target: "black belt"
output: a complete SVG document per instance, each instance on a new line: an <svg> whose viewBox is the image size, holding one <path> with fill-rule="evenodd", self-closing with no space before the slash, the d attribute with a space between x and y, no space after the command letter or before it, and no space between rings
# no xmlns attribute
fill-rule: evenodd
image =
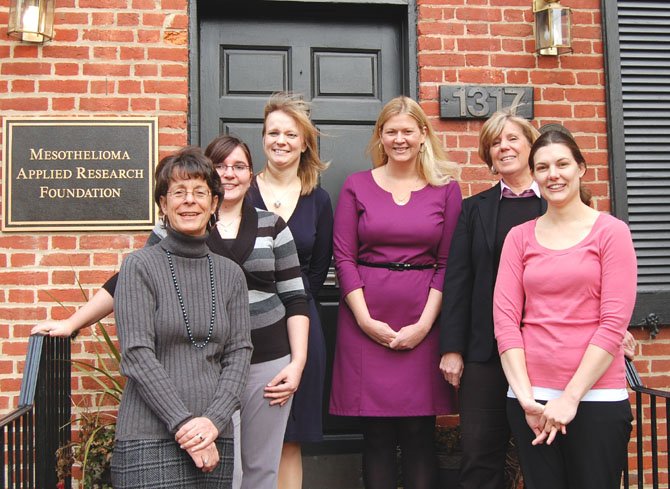
<svg viewBox="0 0 670 489"><path fill-rule="evenodd" d="M377 268L383 268L388 269L394 271L417 270L433 269L437 269L437 264L413 265L415 264L397 262L383 263L372 263L360 260L358 260L357 263L363 266Z"/></svg>

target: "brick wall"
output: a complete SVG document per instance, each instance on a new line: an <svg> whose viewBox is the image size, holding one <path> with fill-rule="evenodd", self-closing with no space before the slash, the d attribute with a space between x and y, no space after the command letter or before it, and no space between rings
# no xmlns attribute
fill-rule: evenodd
<svg viewBox="0 0 670 489"><path fill-rule="evenodd" d="M44 117L126 115L159 117L159 151L161 156L187 143L188 79L187 0L56 0L55 39L43 45L23 44L7 38L8 0L0 0L0 115ZM27 336L35 321L64 318L69 312L57 303L61 302L70 309L84 300L77 279L87 295L93 293L120 265L123 255L143 245L146 233L0 233L0 414L16 406ZM86 332L73 345L73 353L77 359L95 360L96 341ZM72 384L75 403L84 405L93 401L86 396L92 386L76 373Z"/></svg>
<svg viewBox="0 0 670 489"><path fill-rule="evenodd" d="M491 176L476 154L477 134L482 122L446 121L438 119L438 88L445 83L534 85L536 124L563 123L572 131L590 163L586 179L599 210L608 211L610 194L607 155L606 117L600 0L563 0L563 4L573 8L573 54L556 57L539 57L534 54L531 0L418 0L419 97L453 159L463 165L462 191L468 196L491 186ZM0 116L159 115L159 150L162 156L187 142L188 93L187 0L56 0L55 40L39 47L6 39L8 0L0 0ZM144 244L143 233L1 233L0 244L0 414L16 406L21 368L29 328L37 321L66 315L57 300L70 307L82 301L76 277L89 295L120 265L122 255ZM655 387L670 388L670 342L665 331L654 341L638 329L639 353L636 363L646 382ZM93 359L95 341L86 333L72 345L75 357ZM81 378L76 375L73 384L76 401L89 402Z"/></svg>

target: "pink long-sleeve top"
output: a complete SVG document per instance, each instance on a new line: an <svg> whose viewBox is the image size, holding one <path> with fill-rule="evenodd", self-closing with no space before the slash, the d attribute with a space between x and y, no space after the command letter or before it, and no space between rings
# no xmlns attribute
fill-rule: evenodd
<svg viewBox="0 0 670 489"><path fill-rule="evenodd" d="M563 390L576 371L589 344L597 346L614 355L614 362L591 389L625 388L625 375L622 340L629 323L635 302L637 279L636 257L629 229L625 223L607 214L600 214L587 237L574 246L561 250L548 249L538 243L535 236L536 220L530 221L512 229L504 242L494 296L494 312L495 334L500 354L512 348L524 348L528 373L532 386Z"/></svg>

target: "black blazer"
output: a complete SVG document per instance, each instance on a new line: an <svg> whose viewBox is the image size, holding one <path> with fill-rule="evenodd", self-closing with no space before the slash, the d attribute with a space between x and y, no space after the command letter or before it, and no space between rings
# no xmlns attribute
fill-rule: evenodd
<svg viewBox="0 0 670 489"><path fill-rule="evenodd" d="M440 324L440 353L455 352L461 353L466 361L483 362L488 361L497 350L494 334L492 310L495 279L498 271L493 268L499 257L495 257L495 243L501 186L499 182L494 187L468 198L463 201L461 213L452 240L446 270ZM546 202L541 200L541 214L546 211Z"/></svg>

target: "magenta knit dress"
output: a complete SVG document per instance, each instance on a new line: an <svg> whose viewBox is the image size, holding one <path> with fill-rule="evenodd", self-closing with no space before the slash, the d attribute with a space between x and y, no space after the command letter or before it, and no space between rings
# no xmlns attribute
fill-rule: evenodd
<svg viewBox="0 0 670 489"><path fill-rule="evenodd" d="M334 253L342 297L358 288L362 288L371 317L388 323L395 331L418 320L426 303L430 289L442 290L446 263L451 239L461 207L461 192L457 182L440 187L428 186L412 193L409 203L401 206L395 203L391 194L377 185L370 170L348 176L343 186L335 215L334 236ZM330 407L330 414L346 416L418 416L448 414L456 410L455 392L439 372L439 332L436 326L414 350L396 351L377 344L362 332L343 299L339 310L337 336ZM416 265L437 263L438 269L395 271L358 265L357 260L375 263L403 262Z"/></svg>

